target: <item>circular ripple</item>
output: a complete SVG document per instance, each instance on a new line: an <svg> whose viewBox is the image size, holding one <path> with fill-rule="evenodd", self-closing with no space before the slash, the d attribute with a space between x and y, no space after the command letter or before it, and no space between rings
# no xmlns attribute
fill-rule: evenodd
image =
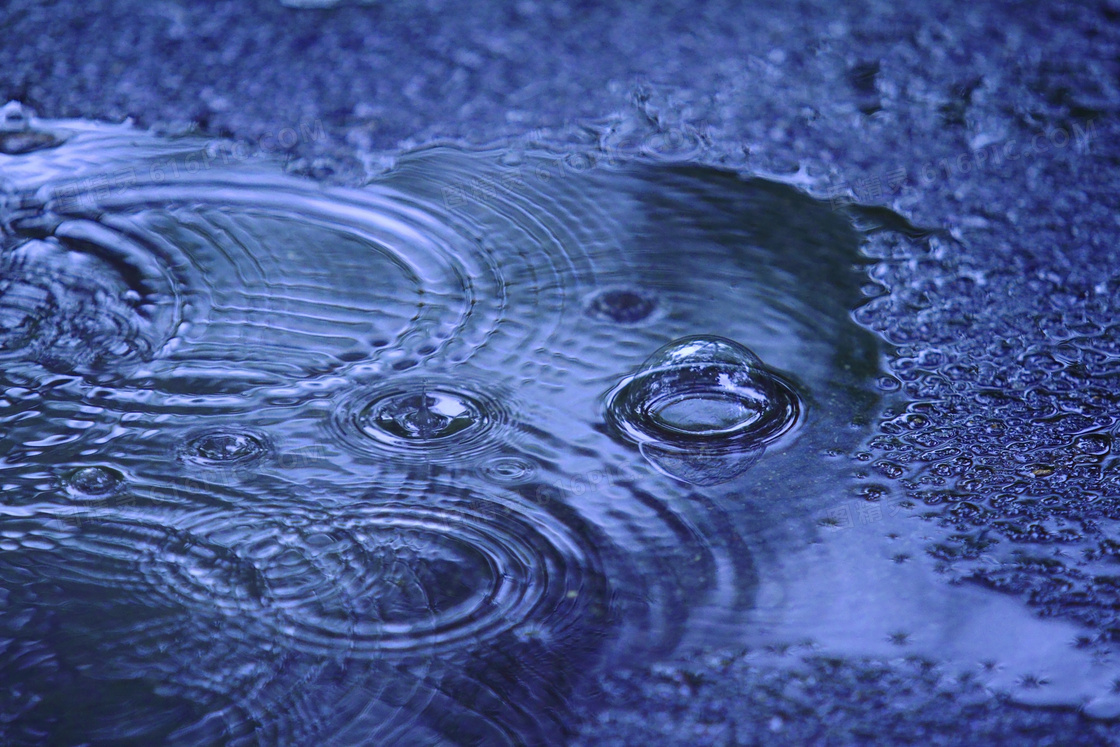
<svg viewBox="0 0 1120 747"><path fill-rule="evenodd" d="M62 373L115 375L119 383L165 394L222 395L319 376L364 361L399 366L435 353L448 340L468 333L467 326L494 320L477 295L494 296L495 271L468 240L390 190L325 192L314 185L285 177L230 169L225 180L168 179L163 183L81 193L62 184L49 212L15 222L15 233L4 247L0 301L0 352ZM485 340L489 328L472 336Z"/></svg>
<svg viewBox="0 0 1120 747"><path fill-rule="evenodd" d="M452 382L439 378L405 378L372 388L360 390L347 397L335 411L333 421L335 433L344 444L358 451L387 454L406 459L430 461L461 461L464 457L491 447L500 442L511 429L511 418L508 410L500 398L480 387L466 388L461 381Z"/></svg>
<svg viewBox="0 0 1120 747"><path fill-rule="evenodd" d="M255 432L225 428L218 428L198 433L189 438L180 450L180 456L183 460L197 465L211 467L226 467L241 466L258 461L269 452L268 440L264 435Z"/></svg>
<svg viewBox="0 0 1120 747"><path fill-rule="evenodd" d="M497 189L482 201L460 196L460 184L501 184L509 175L492 155L435 149L409 156L391 174L362 190L333 189L263 170L218 166L212 154L181 154L182 144L168 143L165 161L137 148L138 167L151 178L91 180L45 184L44 211L13 221L16 238L57 238L79 224L92 252L148 259L171 291L163 299L144 299L145 312L163 314L174 321L139 352L148 365L134 375L149 390L192 394L227 393L352 368L363 374L405 369L425 359L506 361L511 354L528 357L556 348L568 295L592 280L595 272L587 247L610 248L618 243L613 219L573 183L545 180L529 189ZM107 164L118 164L135 145L116 133L101 133L97 145ZM91 158L94 134L83 133L59 149ZM130 327L124 324L118 338L131 340ZM46 314L39 306L29 322Z"/></svg>
<svg viewBox="0 0 1120 747"><path fill-rule="evenodd" d="M0 551L0 572L8 615L0 618L0 630L10 644L0 654L9 687L40 707L23 715L25 725L38 727L37 742L46 734L126 734L147 744L255 744L263 732L282 743L319 743L334 731L359 723L377 741L384 722L387 735L406 726L432 697L421 684L430 660L421 656L407 658L408 669L368 660L359 667L339 666L345 659L306 654L252 612L261 608L262 579L252 566L206 538L159 525L109 519L86 522L61 532L54 521L37 517L8 522ZM182 591L206 586L213 596L201 598ZM365 712L375 713L381 722L362 719ZM329 712L322 707L324 696L331 698Z"/></svg>
<svg viewBox="0 0 1120 747"><path fill-rule="evenodd" d="M608 394L606 419L620 436L643 447L643 452L662 468L687 481L715 484L742 472L765 448L795 427L802 409L799 398L788 383L764 367L760 359L746 347L725 338L699 335L679 339L657 350L634 375L625 379ZM711 474L705 476L695 471L706 460L713 460ZM687 476L681 473L681 457L689 461ZM739 462L727 462L723 457L743 457Z"/></svg>
<svg viewBox="0 0 1120 747"><path fill-rule="evenodd" d="M481 476L489 481L503 485L520 485L531 481L536 473L536 465L528 459L512 456L494 457L484 462L479 466L478 471Z"/></svg>
<svg viewBox="0 0 1120 747"><path fill-rule="evenodd" d="M153 568L160 578L160 586L194 604L215 604L264 624L309 652L371 656L426 653L468 648L529 625L558 630L570 626L603 587L596 572L593 552L569 526L534 509L518 505L505 496L477 498L461 489L444 488L426 496L366 496L367 508L343 514L281 518L272 513L210 516L196 521L189 529L191 541L161 548Z"/></svg>
<svg viewBox="0 0 1120 747"><path fill-rule="evenodd" d="M84 239L82 224L68 224L69 235L61 234L42 240L32 239L4 247L0 256L0 356L7 360L29 359L54 372L95 374L112 373L149 358L168 340L175 315L174 293L167 288L159 268L120 247L102 246Z"/></svg>

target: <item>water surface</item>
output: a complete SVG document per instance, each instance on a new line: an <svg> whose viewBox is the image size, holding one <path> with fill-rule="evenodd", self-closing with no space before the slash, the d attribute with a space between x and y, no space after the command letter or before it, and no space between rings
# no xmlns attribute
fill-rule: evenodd
<svg viewBox="0 0 1120 747"><path fill-rule="evenodd" d="M471 151L442 145L402 154L391 171L361 189L327 186L232 156L218 144L158 138L121 127L42 121L1 155L4 230L0 268L0 483L4 487L0 537L5 743L560 744L574 727L565 716L592 691L596 672L697 649L810 638L847 653L876 648L889 636L867 620L925 619L934 645L955 620L930 569L871 585L892 554L881 539L820 521L859 489L850 458L879 407L879 340L851 319L868 290L863 238L845 215L787 185L705 167L521 148ZM836 610L861 598L870 605L858 614ZM866 600L872 588L891 589L889 599ZM920 543L920 533L906 527L895 536Z"/></svg>

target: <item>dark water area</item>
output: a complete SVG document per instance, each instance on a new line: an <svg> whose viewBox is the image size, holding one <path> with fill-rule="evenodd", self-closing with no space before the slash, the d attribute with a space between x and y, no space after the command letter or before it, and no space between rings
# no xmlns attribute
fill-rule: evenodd
<svg viewBox="0 0 1120 747"><path fill-rule="evenodd" d="M326 187L265 164L221 163L196 142L153 138L120 128L45 122L42 148L9 148L0 305L4 512L2 554L6 743L320 743L483 744L562 743L597 668L632 665L682 648L733 641L760 588L751 537L822 508L838 454L852 447L876 402L880 344L850 318L865 285L859 235L846 216L786 185L713 169L618 158L600 152L476 151L438 146L402 155L395 168L362 189Z"/></svg>

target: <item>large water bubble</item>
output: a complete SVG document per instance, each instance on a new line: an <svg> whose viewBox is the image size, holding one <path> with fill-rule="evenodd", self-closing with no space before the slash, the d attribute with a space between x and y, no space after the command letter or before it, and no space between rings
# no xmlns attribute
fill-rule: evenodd
<svg viewBox="0 0 1120 747"><path fill-rule="evenodd" d="M698 335L677 340L656 351L634 375L623 380L610 394L606 417L619 436L638 444L645 456L661 470L684 481L703 485L718 484L734 478L750 467L767 446L788 432L797 422L801 407L799 398L790 385L763 365L762 361L746 347L722 337Z"/></svg>
<svg viewBox="0 0 1120 747"><path fill-rule="evenodd" d="M83 498L99 498L110 495L119 490L124 481L123 475L115 469L99 466L89 466L76 469L68 476L66 483L72 495Z"/></svg>

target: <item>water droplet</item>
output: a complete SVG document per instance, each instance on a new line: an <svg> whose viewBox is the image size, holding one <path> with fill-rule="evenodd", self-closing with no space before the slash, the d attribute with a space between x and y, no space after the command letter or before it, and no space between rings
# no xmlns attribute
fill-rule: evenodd
<svg viewBox="0 0 1120 747"><path fill-rule="evenodd" d="M615 322L621 324L634 324L647 320L657 310L658 304L656 297L643 291L629 288L610 288L595 293L586 304L586 313L591 317Z"/></svg>
<svg viewBox="0 0 1120 747"><path fill-rule="evenodd" d="M1107 434L1094 433L1083 435L1076 439L1075 444L1078 451L1082 453L1097 456L1102 456L1108 454L1111 449L1111 437Z"/></svg>
<svg viewBox="0 0 1120 747"><path fill-rule="evenodd" d="M67 480L67 484L72 492L84 496L97 497L109 495L119 490L123 483L124 479L121 473L113 469L99 466L91 466L78 469L71 473Z"/></svg>
<svg viewBox="0 0 1120 747"><path fill-rule="evenodd" d="M419 442L425 442L448 438L477 425L483 419L477 404L469 396L454 392L434 390L422 390L416 393L405 392L384 397L370 403L361 416L367 432L373 430L382 432L371 434L377 439L383 433L396 438Z"/></svg>
<svg viewBox="0 0 1120 747"><path fill-rule="evenodd" d="M625 379L609 393L606 418L618 435L637 444L655 465L675 477L698 484L716 484L733 478L751 466L765 447L789 431L797 422L802 405L790 385L765 367L757 356L744 346L724 338L700 335L683 338L658 349L634 375Z"/></svg>
<svg viewBox="0 0 1120 747"><path fill-rule="evenodd" d="M413 378L358 392L343 402L336 414L335 423L346 443L363 451L389 451L399 456L441 460L460 461L464 455L494 443L495 430L508 426L508 414L495 397L483 390L471 391L459 384L441 379L417 379Z"/></svg>
<svg viewBox="0 0 1120 747"><path fill-rule="evenodd" d="M209 431L197 435L189 439L184 446L182 456L186 461L203 466L240 466L259 460L269 451L265 436L249 432L223 428Z"/></svg>
<svg viewBox="0 0 1120 747"><path fill-rule="evenodd" d="M531 481L536 471L536 467L530 460L512 456L494 457L480 465L479 472L484 478L492 482L505 485L518 485Z"/></svg>

